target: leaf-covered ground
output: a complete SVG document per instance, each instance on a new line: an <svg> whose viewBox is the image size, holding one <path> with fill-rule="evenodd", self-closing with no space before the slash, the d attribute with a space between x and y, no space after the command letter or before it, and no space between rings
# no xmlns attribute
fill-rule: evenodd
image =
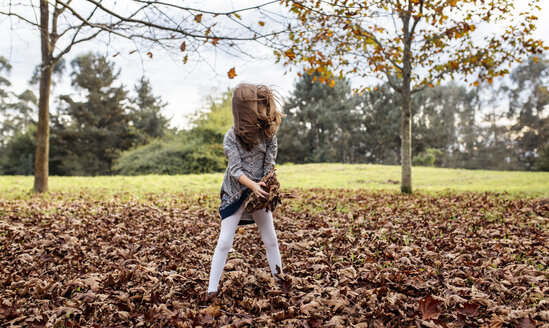
<svg viewBox="0 0 549 328"><path fill-rule="evenodd" d="M141 201L101 200L54 195L48 200L0 200L0 326L111 327L147 326L152 327L269 327L549 327L549 199L519 199L491 193L405 196L386 192L312 189L286 191L274 216L282 258L284 283L279 287L271 276L260 236L255 225L239 227L221 282L222 297L213 303L204 305L198 302L207 286L211 258L216 244L220 221L216 213L218 202L215 193L192 198L156 196Z"/></svg>

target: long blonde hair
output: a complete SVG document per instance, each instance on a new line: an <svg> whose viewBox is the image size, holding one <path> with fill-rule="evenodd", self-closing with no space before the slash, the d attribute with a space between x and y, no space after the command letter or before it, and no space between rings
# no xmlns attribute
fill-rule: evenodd
<svg viewBox="0 0 549 328"><path fill-rule="evenodd" d="M263 137L270 138L275 135L282 120L282 117L286 116L282 111L277 109L277 103L280 103L280 97L271 91L271 89L265 85L258 85L246 83L239 83L236 87L233 93L232 102L232 110L234 121L234 130L235 134L241 141L246 149L250 150L253 146L258 144Z"/></svg>

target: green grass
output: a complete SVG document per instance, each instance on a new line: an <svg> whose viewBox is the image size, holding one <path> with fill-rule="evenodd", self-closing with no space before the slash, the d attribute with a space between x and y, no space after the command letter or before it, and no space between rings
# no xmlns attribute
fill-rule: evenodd
<svg viewBox="0 0 549 328"><path fill-rule="evenodd" d="M54 193L86 194L92 196L108 197L114 194L145 198L148 193L163 193L183 195L218 192L224 173L213 174L199 174L168 176L164 175L128 176L72 177L49 176L49 190ZM549 172L528 172L475 170L414 167L412 171L412 180L414 191L431 192L469 191L482 192L487 191L504 192L518 196L549 197ZM288 164L277 166L277 172L282 188L338 188L382 190L398 191L401 171L399 166L356 164L317 164L295 165ZM0 176L0 198L26 198L33 185L33 176Z"/></svg>

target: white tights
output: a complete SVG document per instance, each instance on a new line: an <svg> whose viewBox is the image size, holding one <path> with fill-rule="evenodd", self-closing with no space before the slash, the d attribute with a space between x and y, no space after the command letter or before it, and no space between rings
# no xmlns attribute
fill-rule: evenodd
<svg viewBox="0 0 549 328"><path fill-rule="evenodd" d="M217 291L219 282L226 260L228 253L232 246L235 232L241 217L244 211L244 203L233 215L221 220L221 227L218 242L212 259L209 283L208 292L213 292ZM263 209L252 212L252 216L259 229L263 241L266 249L266 254L270 269L272 274L276 273L276 264L282 271L281 259L279 251L277 238L273 222L272 213ZM280 279L275 276L275 280Z"/></svg>

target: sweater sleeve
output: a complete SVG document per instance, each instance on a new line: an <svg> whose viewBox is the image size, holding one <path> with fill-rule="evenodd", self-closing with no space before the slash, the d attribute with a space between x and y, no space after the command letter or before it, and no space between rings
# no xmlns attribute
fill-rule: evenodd
<svg viewBox="0 0 549 328"><path fill-rule="evenodd" d="M244 174L241 162L240 154L237 147L236 141L236 137L232 131L228 131L224 136L223 145L224 153L228 161L228 174L232 177L238 182L239 177Z"/></svg>
<svg viewBox="0 0 549 328"><path fill-rule="evenodd" d="M268 173L271 168L275 166L275 162L278 148L276 135L274 135L269 141L267 145L265 159L264 165L263 176L264 176Z"/></svg>

